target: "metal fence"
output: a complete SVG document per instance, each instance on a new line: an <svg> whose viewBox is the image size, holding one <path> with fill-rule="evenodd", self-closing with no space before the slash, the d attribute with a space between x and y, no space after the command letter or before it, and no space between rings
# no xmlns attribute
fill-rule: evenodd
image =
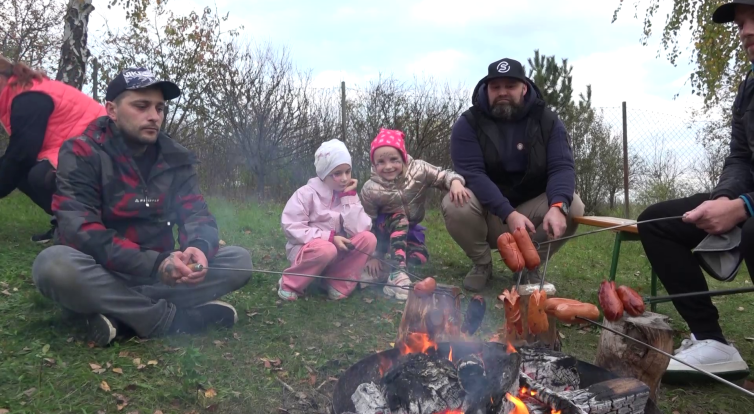
<svg viewBox="0 0 754 414"><path fill-rule="evenodd" d="M710 190L717 182L727 150L727 140L717 153L704 143L714 123L705 119L694 119L691 113L671 113L641 108L633 108L629 103L623 102L621 106L596 108L596 112L609 127L612 134L617 140L622 141L622 165L623 191L619 201L612 206L614 214L621 214L625 217L635 217L647 206L654 203ZM727 131L722 131L723 137Z"/></svg>

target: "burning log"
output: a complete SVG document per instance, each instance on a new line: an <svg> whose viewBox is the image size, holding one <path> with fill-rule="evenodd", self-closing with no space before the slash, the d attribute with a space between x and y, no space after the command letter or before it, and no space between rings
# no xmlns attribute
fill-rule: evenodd
<svg viewBox="0 0 754 414"><path fill-rule="evenodd" d="M430 339L439 342L458 340L460 337L462 317L460 309L460 289L454 286L439 284L431 295L419 296L413 290L409 291L408 296L397 334L396 343L404 342L411 333L426 333L430 335Z"/></svg>
<svg viewBox="0 0 754 414"><path fill-rule="evenodd" d="M498 332L500 342L504 343L508 342L516 346L530 346L536 344L556 351L560 351L561 345L557 330L556 319L552 316L546 314L546 322L541 325L547 329L538 333L532 333L529 328L530 308L530 303L536 302L531 299L533 293L539 289L539 284L528 284L526 285L520 285L518 293L520 297L518 300L521 324L523 328L520 333L516 330L507 330L504 325ZM556 292L555 286L550 283L545 283L542 290L546 295L546 297L552 297ZM535 314L535 309L531 309L531 315Z"/></svg>
<svg viewBox="0 0 754 414"><path fill-rule="evenodd" d="M487 379L484 364L481 358L475 354L470 354L457 362L457 370L460 383L463 390L468 393L476 393L486 388Z"/></svg>
<svg viewBox="0 0 754 414"><path fill-rule="evenodd" d="M380 388L372 382L368 383L360 384L351 398L358 414L389 414L387 407L387 403Z"/></svg>
<svg viewBox="0 0 754 414"><path fill-rule="evenodd" d="M595 361L595 365L599 366L620 375L635 378L643 382L649 386L651 399L656 402L656 393L670 360L668 357L614 334L606 329L602 331ZM603 321L604 325L664 351L672 354L673 344L673 331L667 322L666 316L646 311L642 316L634 317L624 314L623 318L613 322Z"/></svg>
<svg viewBox="0 0 754 414"><path fill-rule="evenodd" d="M565 354L538 352L536 348L523 348L519 350L522 357L521 372L530 379L547 388L557 391L562 391L579 388L580 384L580 378L578 370L578 360L574 357Z"/></svg>
<svg viewBox="0 0 754 414"><path fill-rule="evenodd" d="M421 414L433 414L450 409L456 409L463 404L464 392L459 383L456 368L449 360L438 356L436 352L427 353L413 353L401 356L400 360L385 375L382 380L388 408L394 413L402 412Z"/></svg>
<svg viewBox="0 0 754 414"><path fill-rule="evenodd" d="M649 395L649 388L642 382L632 378L619 378L601 382L584 389L556 392L530 379L525 375L521 375L521 383L534 398L548 407L550 411L538 411L546 413L558 412L564 414L643 414ZM536 410L532 410L530 414L539 414Z"/></svg>

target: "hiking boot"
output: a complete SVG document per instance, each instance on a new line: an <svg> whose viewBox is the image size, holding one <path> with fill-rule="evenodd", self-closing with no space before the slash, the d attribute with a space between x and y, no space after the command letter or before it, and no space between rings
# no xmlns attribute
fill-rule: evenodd
<svg viewBox="0 0 754 414"><path fill-rule="evenodd" d="M47 232L33 235L31 237L31 241L37 243L41 244L45 244L49 242L53 239L55 230L55 227L51 227Z"/></svg>
<svg viewBox="0 0 754 414"><path fill-rule="evenodd" d="M238 319L236 310L233 306L225 302L216 300L205 303L192 308L178 308L175 315L169 330L170 333L196 333L204 331L211 325L218 325L223 327L230 328L236 323Z"/></svg>
<svg viewBox="0 0 754 414"><path fill-rule="evenodd" d="M484 289L489 279L491 279L492 273L492 263L481 265L475 265L467 274L463 282L463 286L467 291L478 292Z"/></svg>
<svg viewBox="0 0 754 414"><path fill-rule="evenodd" d="M691 339L684 339L680 348L675 350L675 357L687 363L715 374L721 375L748 372L748 367L737 349L730 345L712 339L697 341L692 333ZM698 373L686 365L671 359L665 373L692 374Z"/></svg>
<svg viewBox="0 0 754 414"><path fill-rule="evenodd" d="M92 342L99 347L104 347L111 343L116 338L118 327L117 322L113 319L101 314L93 314L86 319L87 327L86 342Z"/></svg>
<svg viewBox="0 0 754 414"><path fill-rule="evenodd" d="M539 285L543 279L539 273L538 269L531 270L525 269L522 279L521 284L535 284Z"/></svg>

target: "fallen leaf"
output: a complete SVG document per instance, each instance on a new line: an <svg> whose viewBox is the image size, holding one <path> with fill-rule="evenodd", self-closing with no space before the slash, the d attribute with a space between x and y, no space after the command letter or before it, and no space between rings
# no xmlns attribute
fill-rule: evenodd
<svg viewBox="0 0 754 414"><path fill-rule="evenodd" d="M204 392L204 396L207 398L214 398L217 394L213 387Z"/></svg>
<svg viewBox="0 0 754 414"><path fill-rule="evenodd" d="M34 387L30 388L22 393L28 397L31 397L36 391L37 389Z"/></svg>
<svg viewBox="0 0 754 414"><path fill-rule="evenodd" d="M100 384L100 388L104 391L108 392L111 391L111 390L107 382L103 380Z"/></svg>
<svg viewBox="0 0 754 414"><path fill-rule="evenodd" d="M296 394L298 398L303 400L308 398L306 394L302 392L299 392Z"/></svg>
<svg viewBox="0 0 754 414"><path fill-rule="evenodd" d="M153 414L162 414L164 413L160 410L155 410Z"/></svg>
<svg viewBox="0 0 754 414"><path fill-rule="evenodd" d="M280 366L281 364L281 360L278 358L269 361L275 366Z"/></svg>
<svg viewBox="0 0 754 414"><path fill-rule="evenodd" d="M339 322L334 322L333 325L337 327L341 327L343 325Z"/></svg>
<svg viewBox="0 0 754 414"><path fill-rule="evenodd" d="M282 304L282 300L278 300L275 302L276 306L281 306ZM278 289L273 289L276 290Z"/></svg>
<svg viewBox="0 0 754 414"><path fill-rule="evenodd" d="M49 358L44 358L44 363L45 361L46 365L51 366L55 365L56 361L55 359Z"/></svg>
<svg viewBox="0 0 754 414"><path fill-rule="evenodd" d="M559 332L559 335L561 339L565 339L567 337L561 332Z"/></svg>
<svg viewBox="0 0 754 414"><path fill-rule="evenodd" d="M283 324L287 324L286 323L283 319L279 318L277 319L279 323L285 325Z"/></svg>
<svg viewBox="0 0 754 414"><path fill-rule="evenodd" d="M112 367L112 364L109 362L106 363L106 368L108 368L108 369Z"/></svg>
<svg viewBox="0 0 754 414"><path fill-rule="evenodd" d="M3 409L5 408L1 409L0 410L0 414L7 414L11 412L7 409Z"/></svg>
<svg viewBox="0 0 754 414"><path fill-rule="evenodd" d="M137 365L141 365L141 360L140 358L136 358L132 360L133 364L139 366Z"/></svg>
<svg viewBox="0 0 754 414"><path fill-rule="evenodd" d="M224 344L224 342L219 340L214 340L213 343L214 343L217 348L218 346L218 348L223 346Z"/></svg>
<svg viewBox="0 0 754 414"><path fill-rule="evenodd" d="M680 414L680 412L678 411L673 411L672 414Z"/></svg>
<svg viewBox="0 0 754 414"><path fill-rule="evenodd" d="M743 311L746 309L743 307L738 307L737 310L739 311Z"/></svg>
<svg viewBox="0 0 754 414"><path fill-rule="evenodd" d="M369 304L373 303L374 299L370 298L364 298L363 301L367 303L368 304Z"/></svg>
<svg viewBox="0 0 754 414"><path fill-rule="evenodd" d="M251 234L251 230L245 230L244 233L248 235Z"/></svg>
<svg viewBox="0 0 754 414"><path fill-rule="evenodd" d="M90 368L93 370L98 370L102 368L100 365L94 363L90 363Z"/></svg>
<svg viewBox="0 0 754 414"><path fill-rule="evenodd" d="M74 338L73 337L69 337L66 341L68 343L70 343L74 341Z"/></svg>
<svg viewBox="0 0 754 414"><path fill-rule="evenodd" d="M7 288L10 286L5 282L0 282L0 287Z"/></svg>
<svg viewBox="0 0 754 414"><path fill-rule="evenodd" d="M252 317L257 315L260 313L258 312L253 312L247 311L247 313L246 313L248 317Z"/></svg>
<svg viewBox="0 0 754 414"><path fill-rule="evenodd" d="M123 374L123 370L120 368L113 368L112 371L119 374Z"/></svg>
<svg viewBox="0 0 754 414"><path fill-rule="evenodd" d="M274 325L274 323L270 321L265 321L265 324L272 325Z"/></svg>
<svg viewBox="0 0 754 414"><path fill-rule="evenodd" d="M222 355L224 359L229 360L233 360L233 356L232 353L225 353Z"/></svg>
<svg viewBox="0 0 754 414"><path fill-rule="evenodd" d="M220 246L226 246L226 242L224 240L220 240L219 243Z"/></svg>
<svg viewBox="0 0 754 414"><path fill-rule="evenodd" d="M268 262L272 260L271 256L269 254L262 257L262 259L263 261Z"/></svg>
<svg viewBox="0 0 754 414"><path fill-rule="evenodd" d="M260 358L260 360L264 362L264 367L270 369L272 366L269 360L265 358Z"/></svg>
<svg viewBox="0 0 754 414"><path fill-rule="evenodd" d="M128 351L122 351L119 353L119 357L130 357L130 352Z"/></svg>
<svg viewBox="0 0 754 414"><path fill-rule="evenodd" d="M137 367L137 370L141 370L145 368L147 366L143 364L139 364Z"/></svg>
<svg viewBox="0 0 754 414"><path fill-rule="evenodd" d="M309 375L309 383L312 387L313 386L316 384L317 377L316 374L313 374L313 373Z"/></svg>
<svg viewBox="0 0 754 414"><path fill-rule="evenodd" d="M156 366L158 363L159 362L155 360L151 360L147 362L147 365L152 365Z"/></svg>
<svg viewBox="0 0 754 414"><path fill-rule="evenodd" d="M241 335L236 332L234 332L233 335L234 339L239 340L241 339Z"/></svg>
<svg viewBox="0 0 754 414"><path fill-rule="evenodd" d="M0 293L1 293L7 296L11 296L11 294L7 289L5 290L4 290L1 292Z"/></svg>
<svg viewBox="0 0 754 414"><path fill-rule="evenodd" d="M43 355L47 353L49 351L50 347L50 345L49 344L45 344L42 349L42 353Z"/></svg>

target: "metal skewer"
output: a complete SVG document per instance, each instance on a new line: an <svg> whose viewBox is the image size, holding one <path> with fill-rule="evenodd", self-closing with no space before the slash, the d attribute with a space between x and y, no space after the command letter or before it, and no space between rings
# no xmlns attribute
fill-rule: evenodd
<svg viewBox="0 0 754 414"><path fill-rule="evenodd" d="M421 281L425 279L408 272L406 269L405 269L395 265L389 262L390 261L383 260L371 254L357 248L353 244L346 243L346 245L349 250L353 250L368 256L376 260L381 263L389 266L395 270L399 270L403 272L408 276L414 280Z"/></svg>
<svg viewBox="0 0 754 414"><path fill-rule="evenodd" d="M535 245L537 250L538 250L544 245L553 243L559 241L565 240L597 233L610 230L613 230L625 227L641 224L652 222L670 220L681 219L685 216L673 216L669 217L666 217L651 219L640 221L634 221L630 223L626 223L619 225L603 228L598 229L590 231L584 233L576 234L569 236L540 242L532 241Z"/></svg>
<svg viewBox="0 0 754 414"><path fill-rule="evenodd" d="M541 292L543 289L544 283L547 270L547 266L549 261L551 244L548 244L547 254L546 256L544 270L541 279L539 289Z"/></svg>
<svg viewBox="0 0 754 414"><path fill-rule="evenodd" d="M754 398L754 393L751 392L735 384L720 377L705 370L687 363L664 351L643 342L630 336L603 325L597 322L587 318L576 316L577 319L583 320L603 329L607 330L615 334L644 346L662 354L676 361L694 369L713 379L736 389Z"/></svg>
<svg viewBox="0 0 754 414"><path fill-rule="evenodd" d="M748 287L744 288L740 288L719 290L684 293L664 296L650 297L645 297L643 298L646 303L659 303L668 302L677 299L695 297L704 297L721 296L741 293L754 292L754 287Z"/></svg>

